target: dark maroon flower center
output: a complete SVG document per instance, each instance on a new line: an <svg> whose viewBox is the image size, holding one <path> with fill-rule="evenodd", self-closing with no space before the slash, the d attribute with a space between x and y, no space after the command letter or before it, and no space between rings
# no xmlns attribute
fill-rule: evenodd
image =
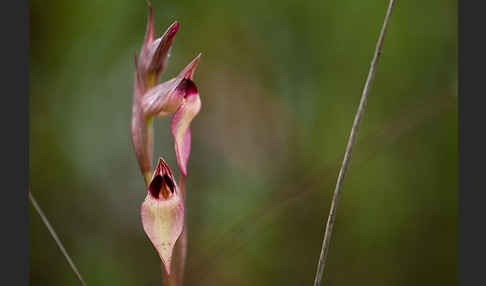
<svg viewBox="0 0 486 286"><path fill-rule="evenodd" d="M153 179L149 186L149 191L153 198L159 199L161 192L164 199L168 199L169 195L174 193L175 189L175 185L173 181L170 177L170 176L166 174L162 175L158 174Z"/></svg>
<svg viewBox="0 0 486 286"><path fill-rule="evenodd" d="M184 78L179 84L177 87L177 89L181 90L183 92L184 96L184 97L188 97L188 96L193 94L198 93L197 87L196 87L195 83L191 80Z"/></svg>
<svg viewBox="0 0 486 286"><path fill-rule="evenodd" d="M166 174L163 176L163 180L166 185L169 189L171 193L174 193L175 187L175 186L171 178Z"/></svg>

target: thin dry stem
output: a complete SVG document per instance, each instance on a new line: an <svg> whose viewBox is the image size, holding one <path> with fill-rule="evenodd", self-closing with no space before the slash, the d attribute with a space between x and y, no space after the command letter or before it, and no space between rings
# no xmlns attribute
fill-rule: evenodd
<svg viewBox="0 0 486 286"><path fill-rule="evenodd" d="M330 211L327 222L321 251L314 283L314 286L319 286L321 282L326 261L328 251L337 208L342 189L345 176L347 170L358 131L359 124L363 115L371 84L375 74L377 63L381 54L382 47L386 31L395 2L394 0L390 0L386 15L371 63L367 79L364 86L361 98L354 120L347 145L343 161L339 173L331 204Z"/></svg>
<svg viewBox="0 0 486 286"><path fill-rule="evenodd" d="M67 252L60 240L55 231L49 222L47 218L40 207L30 191L29 189L29 198L34 208L41 218L54 240L66 259L70 266L73 271L83 286L86 286L86 284L80 273Z"/></svg>

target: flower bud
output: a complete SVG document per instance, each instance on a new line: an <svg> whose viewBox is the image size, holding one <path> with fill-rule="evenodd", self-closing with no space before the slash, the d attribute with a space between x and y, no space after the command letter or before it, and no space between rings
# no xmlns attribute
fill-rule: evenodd
<svg viewBox="0 0 486 286"><path fill-rule="evenodd" d="M148 88L154 86L159 79L163 71L166 66L169 53L174 38L180 26L178 22L174 22L160 38L154 40L154 29L152 8L149 2L149 16L145 38L143 46L140 53L139 62L140 73L145 87Z"/></svg>

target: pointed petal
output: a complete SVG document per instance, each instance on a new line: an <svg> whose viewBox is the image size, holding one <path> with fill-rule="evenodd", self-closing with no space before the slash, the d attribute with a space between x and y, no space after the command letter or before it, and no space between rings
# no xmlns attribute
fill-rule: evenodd
<svg viewBox="0 0 486 286"><path fill-rule="evenodd" d="M174 139L176 156L177 158L178 164L184 176L187 176L187 163L190 153L191 136L190 133L190 124L193 118L199 113L201 106L199 95L196 87L192 81L186 79L187 85L187 91L185 101L179 108L174 115L171 121L171 128Z"/></svg>
<svg viewBox="0 0 486 286"><path fill-rule="evenodd" d="M149 14L147 24L146 32L144 40L144 45L143 45L141 54L146 56L147 52L148 52L148 48L152 43L154 40L154 30L153 15L152 6L149 0L147 3L149 10Z"/></svg>
<svg viewBox="0 0 486 286"><path fill-rule="evenodd" d="M190 62L179 74L177 77L180 78L184 78L192 80L193 78L194 73L200 59L201 55L201 52L197 57Z"/></svg>
<svg viewBox="0 0 486 286"><path fill-rule="evenodd" d="M157 251L168 274L170 274L173 250L175 245L183 230L184 224L184 204L169 168L162 158L160 157L157 168L152 178L145 200L142 204L141 211L142 222L144 230Z"/></svg>

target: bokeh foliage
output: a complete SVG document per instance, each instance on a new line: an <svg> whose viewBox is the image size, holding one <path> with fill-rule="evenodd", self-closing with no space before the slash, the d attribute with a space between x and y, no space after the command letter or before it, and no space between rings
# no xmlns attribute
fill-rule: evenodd
<svg viewBox="0 0 486 286"><path fill-rule="evenodd" d="M188 205L189 246L186 285L308 285L312 283L331 197L345 145L388 1L345 0L341 1L252 0L240 1L153 1L156 30L159 36L174 19L182 22L163 80L173 76L201 51L203 55L195 77L204 106L192 125L193 149L189 164ZM129 136L132 96L133 56L142 43L147 14L145 1L58 1L30 0L30 179L32 190L90 285L161 285L159 259L142 230L139 212L145 192ZM343 192L324 279L327 285L457 285L457 261L457 2L449 0L397 1ZM77 285L77 280L36 214L30 209L30 276L32 285ZM177 168L167 119L155 121L155 154L165 157L173 169Z"/></svg>

